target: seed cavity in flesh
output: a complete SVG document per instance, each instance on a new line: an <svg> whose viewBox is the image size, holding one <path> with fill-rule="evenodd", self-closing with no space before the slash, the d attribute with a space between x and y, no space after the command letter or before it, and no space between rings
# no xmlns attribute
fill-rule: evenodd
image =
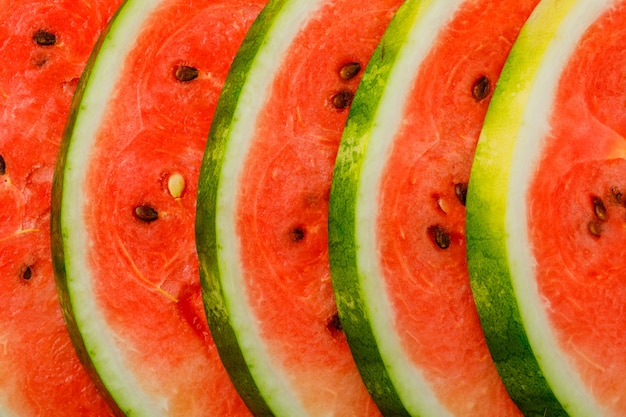
<svg viewBox="0 0 626 417"><path fill-rule="evenodd" d="M446 249L450 246L451 242L451 236L448 231L445 230L442 226L438 225L433 225L428 228L428 233L433 243L437 245L441 249Z"/></svg>
<svg viewBox="0 0 626 417"><path fill-rule="evenodd" d="M178 172L175 172L169 176L168 180L167 185L168 190L171 196L176 199L181 197L186 185L183 175Z"/></svg>
<svg viewBox="0 0 626 417"><path fill-rule="evenodd" d="M621 190L616 187L612 187L611 189L611 193L614 199L614 200L617 204L621 204L623 200L623 194Z"/></svg>
<svg viewBox="0 0 626 417"><path fill-rule="evenodd" d="M339 71L339 77L343 80L349 80L355 77L360 72L361 68L361 67L360 63L356 62L352 62L345 64Z"/></svg>
<svg viewBox="0 0 626 417"><path fill-rule="evenodd" d="M183 82L189 82L197 78L199 74L198 69L190 66L184 65L180 65L175 68L174 76L178 81Z"/></svg>
<svg viewBox="0 0 626 417"><path fill-rule="evenodd" d="M154 221L158 219L158 213L156 209L149 205L142 205L135 207L133 213L136 218L144 222L149 223Z"/></svg>
<svg viewBox="0 0 626 417"><path fill-rule="evenodd" d="M6 164L5 160L1 154L0 157L0 175L5 175L6 173Z"/></svg>
<svg viewBox="0 0 626 417"><path fill-rule="evenodd" d="M302 226L294 226L296 227L292 227L289 231L289 238L291 241L295 243L300 242L305 239L306 232L304 227Z"/></svg>
<svg viewBox="0 0 626 417"><path fill-rule="evenodd" d="M467 183L456 183L455 186L455 194L461 204L464 206L466 205L466 199L467 195L468 185Z"/></svg>
<svg viewBox="0 0 626 417"><path fill-rule="evenodd" d="M38 30L34 32L32 39L37 45L44 46L52 46L56 44L57 40L56 36L52 33L45 30Z"/></svg>
<svg viewBox="0 0 626 417"><path fill-rule="evenodd" d="M32 270L31 266L26 266L23 270L21 274L22 279L26 280L30 280L32 277Z"/></svg>
<svg viewBox="0 0 626 417"><path fill-rule="evenodd" d="M606 208L601 198L593 196L592 201L593 207L596 218L601 221L606 221L608 216Z"/></svg>
<svg viewBox="0 0 626 417"><path fill-rule="evenodd" d="M335 94L332 98L332 105L337 109L344 109L350 106L352 102L354 97L354 93L349 90L343 90Z"/></svg>
<svg viewBox="0 0 626 417"><path fill-rule="evenodd" d="M343 331L343 329L338 313L336 313L330 317L327 322L326 326L329 331L333 337L335 337Z"/></svg>
<svg viewBox="0 0 626 417"><path fill-rule="evenodd" d="M476 101L481 101L488 97L491 91L491 84L489 78L485 76L480 76L474 83L472 89L472 95Z"/></svg>

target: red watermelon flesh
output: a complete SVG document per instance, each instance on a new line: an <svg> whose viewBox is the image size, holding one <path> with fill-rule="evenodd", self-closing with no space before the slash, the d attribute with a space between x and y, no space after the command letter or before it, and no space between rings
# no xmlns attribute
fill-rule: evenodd
<svg viewBox="0 0 626 417"><path fill-rule="evenodd" d="M626 2L620 1L588 30L565 68L556 92L555 106L552 113L550 139L542 153L542 157L530 186L530 234L537 261L536 270L539 292L549 306L546 310L560 347L597 400L611 416L626 416L625 380L626 364L623 359L626 343L623 334L626 327L626 314L624 310L626 266L626 160L626 127L623 108L626 79L624 75L626 27Z"/></svg>
<svg viewBox="0 0 626 417"><path fill-rule="evenodd" d="M103 313L107 324L124 342L119 343L124 362L150 395L169 397L169 415L203 415L226 416L248 415L249 411L235 391L215 349L206 321L201 296L194 233L196 195L200 164L214 109L231 62L247 30L264 4L264 0L193 1L177 0L165 2L147 24L126 60L122 77L107 108L107 114L98 131L87 174L85 191L90 196L84 211L88 237L92 244L89 256L94 289L94 302ZM158 213L156 220L136 214L138 208Z"/></svg>
<svg viewBox="0 0 626 417"><path fill-rule="evenodd" d="M0 178L0 293L3 299L0 328L0 414L27 416L58 416L61 411L64 416L103 416L112 414L81 365L71 344L58 301L51 264L49 230L50 197L53 169L71 99L90 52L99 34L122 0L58 1L19 1L7 0L0 5Z"/></svg>
<svg viewBox="0 0 626 417"><path fill-rule="evenodd" d="M320 9L295 39L274 79L270 95L259 114L253 139L240 180L237 205L237 229L247 293L255 316L259 317L260 332L273 361L288 370L289 377L304 407L314 413L322 414L331 410L338 415L370 416L379 414L361 381L339 323L330 278L327 241L328 202L333 166L352 96L356 90L364 68L400 2L396 0L380 0L354 10L355 2L330 2ZM342 78L341 73L350 74L356 62L362 70ZM330 404L319 400L328 395L336 399ZM317 47L307 47L314 39Z"/></svg>
<svg viewBox="0 0 626 417"><path fill-rule="evenodd" d="M521 1L467 1L439 36L437 44L421 65L404 110L404 122L393 139L393 146L381 177L376 231L380 246L380 263L393 313L393 319L404 351L414 366L420 369L440 400L455 415L499 416L520 414L506 392L486 345L470 289L466 258L465 233L465 195L473 155L491 94L512 44L538 0Z"/></svg>

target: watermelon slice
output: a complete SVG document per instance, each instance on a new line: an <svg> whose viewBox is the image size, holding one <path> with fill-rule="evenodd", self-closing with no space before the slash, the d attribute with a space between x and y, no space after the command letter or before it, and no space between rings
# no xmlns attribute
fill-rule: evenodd
<svg viewBox="0 0 626 417"><path fill-rule="evenodd" d="M342 1L316 0L312 1L272 0L251 29L236 58L221 97L206 149L199 187L196 235L207 316L219 351L234 383L247 399L249 407L259 415L303 416L340 415L373 416L379 413L361 380L338 320L331 284L328 260L327 231L328 200L333 164L348 110L363 69L400 2L396 0Z"/></svg>
<svg viewBox="0 0 626 417"><path fill-rule="evenodd" d="M374 398L385 398L385 389L396 392L400 407L413 416L517 416L522 415L507 393L489 353L472 298L466 261L465 232L465 196L473 154L493 89L515 37L538 1L470 0L444 1L407 0L396 14L368 68L353 103L337 158L330 201L329 236L331 270L340 317L364 380L371 390L381 390Z"/></svg>
<svg viewBox="0 0 626 417"><path fill-rule="evenodd" d="M468 255L473 291L488 341L506 385L528 415L626 416L626 365L624 361L626 315L624 311L626 254L622 241L626 236L624 198L626 167L624 92L626 85L626 48L626 1L542 0L515 44L490 107L478 145L467 198Z"/></svg>
<svg viewBox="0 0 626 417"><path fill-rule="evenodd" d="M64 323L57 295L50 256L49 222L53 170L73 92L97 37L122 0L9 1L0 2L0 155L0 291L3 301L0 325L0 416L58 416L61 411L63 416L105 416L113 414L78 360Z"/></svg>
<svg viewBox="0 0 626 417"><path fill-rule="evenodd" d="M249 411L231 383L212 342L203 308L194 238L196 184L205 143L216 102L232 60L246 32L264 5L264 0L128 0L120 10L94 56L79 88L57 167L53 194L52 239L59 292L71 333L86 365L124 413L135 416L249 416Z"/></svg>

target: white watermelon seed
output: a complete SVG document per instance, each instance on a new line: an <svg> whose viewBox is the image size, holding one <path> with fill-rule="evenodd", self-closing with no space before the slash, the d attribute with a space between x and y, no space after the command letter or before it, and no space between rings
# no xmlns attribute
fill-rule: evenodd
<svg viewBox="0 0 626 417"><path fill-rule="evenodd" d="M167 186L170 195L176 199L181 197L186 185L183 175L178 172L175 172L169 176Z"/></svg>

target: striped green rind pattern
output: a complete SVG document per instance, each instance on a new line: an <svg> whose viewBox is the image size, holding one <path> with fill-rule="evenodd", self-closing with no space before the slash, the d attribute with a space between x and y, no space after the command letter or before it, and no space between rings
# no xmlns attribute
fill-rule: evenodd
<svg viewBox="0 0 626 417"><path fill-rule="evenodd" d="M567 401L559 402L547 381L540 365L541 360L533 350L529 340L512 277L513 261L509 258L510 233L506 221L507 211L511 210L507 201L511 178L518 174L510 170L520 128L525 123L523 119L530 91L542 61L550 58L547 54L548 47L564 18L577 1L573 0L558 1L543 0L525 25L512 49L501 75L488 111L477 147L471 173L467 198L467 252L471 286L481 321L491 353L507 389L524 414L528 416L558 416L577 415Z"/></svg>
<svg viewBox="0 0 626 417"><path fill-rule="evenodd" d="M358 243L356 239L356 207L364 157L367 150L368 137L374 125L386 84L400 52L407 40L408 29L413 25L423 8L421 1L407 0L397 11L368 64L351 107L350 114L344 130L334 169L329 206L328 234L329 242L329 258L334 291L341 322L360 373L365 384L384 416L406 416L410 415L400 399L378 349L378 345L370 324L370 313L367 308L366 296L362 292L360 275L357 258Z"/></svg>
<svg viewBox="0 0 626 417"><path fill-rule="evenodd" d="M217 202L220 185L221 171L231 128L237 121L232 117L238 104L241 91L255 58L283 7L290 0L275 0L269 2L259 15L249 30L232 64L217 105L202 162L198 187L196 221L195 232L204 307L212 336L233 383L243 400L254 415L273 416L274 414L263 397L252 376L238 342L237 334L231 322L223 289L218 255L219 245L217 237Z"/></svg>

